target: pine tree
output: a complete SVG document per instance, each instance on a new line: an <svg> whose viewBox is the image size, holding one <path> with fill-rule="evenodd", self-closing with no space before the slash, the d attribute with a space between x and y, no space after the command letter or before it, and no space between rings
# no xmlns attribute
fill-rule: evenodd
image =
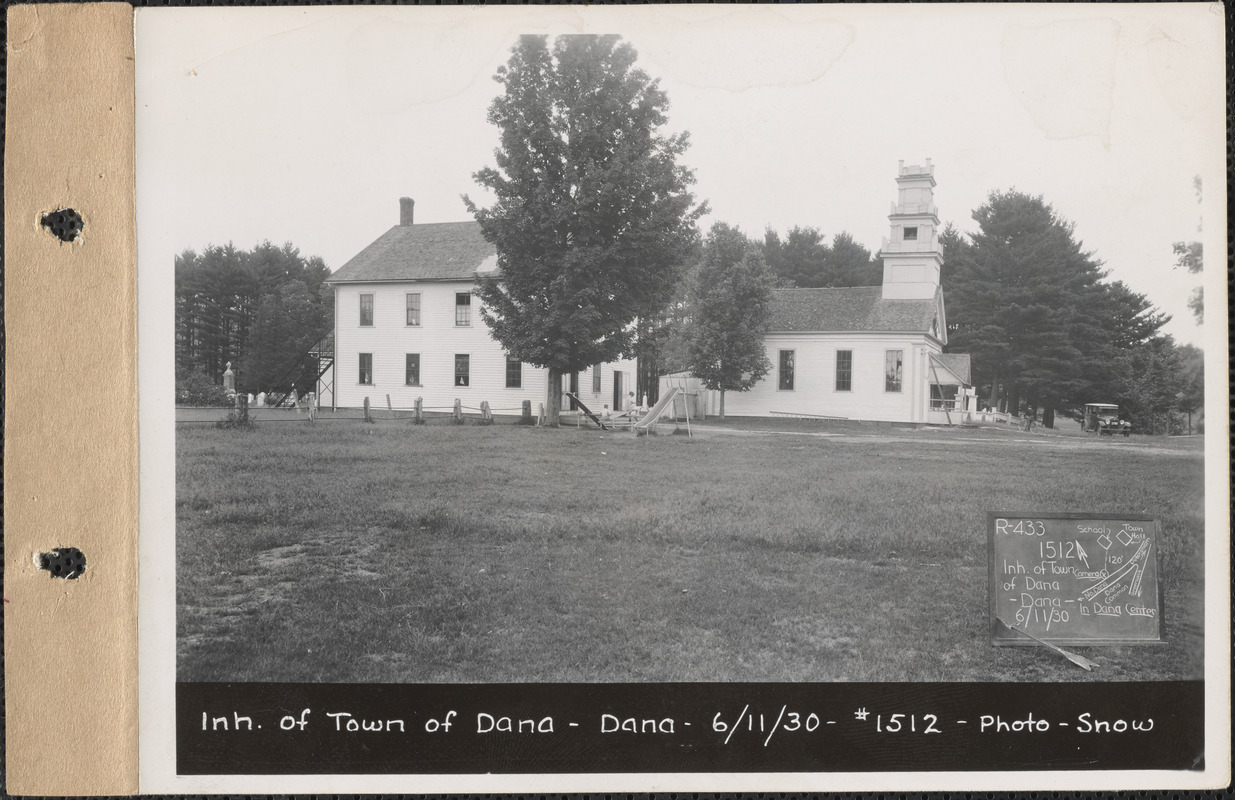
<svg viewBox="0 0 1235 800"><path fill-rule="evenodd" d="M1013 191L991 193L987 202L973 213L980 227L967 244L950 254L946 302L954 329L950 336L951 349L972 354L975 381L990 388L992 406L1019 412L1022 405L1055 409L1078 401L1071 394L1084 373L1085 349L1097 336L1089 327L1082 307L1103 275L1100 264L1073 239L1073 225L1060 219L1042 198Z"/></svg>
<svg viewBox="0 0 1235 800"><path fill-rule="evenodd" d="M967 240L950 225L940 235L945 261L942 277L949 320L949 350L970 353L975 384L990 395L990 406L1014 412L1044 410L1044 424L1050 425L1057 410L1075 417L1086 402L1142 403L1149 393L1143 380L1134 387L1126 378L1133 364L1154 365L1155 381L1169 373L1158 331L1171 317L1158 312L1148 299L1119 282L1107 282L1103 265L1074 238L1074 225L1060 218L1042 198L1012 191L991 193L987 202L973 213L980 229Z"/></svg>
<svg viewBox="0 0 1235 800"><path fill-rule="evenodd" d="M785 286L803 288L871 286L880 284L882 276L881 266L868 249L855 241L850 233L843 231L835 235L830 246L818 228L795 226L789 230L783 240L775 230L769 227L765 232L761 252L769 268Z"/></svg>
<svg viewBox="0 0 1235 800"><path fill-rule="evenodd" d="M846 230L834 235L828 255L828 270L831 276L829 285L838 287L879 286L882 281L882 265L867 248L859 243Z"/></svg>
<svg viewBox="0 0 1235 800"><path fill-rule="evenodd" d="M678 267L697 238L696 220L707 210L687 191L694 181L692 172L676 163L688 145L688 134L662 134L669 100L656 81L635 66L636 52L616 36L573 35L557 37L551 48L544 36L523 36L494 78L505 90L491 104L488 120L500 129L500 145L495 153L496 167L481 168L473 178L497 197L491 208L480 208L467 197L463 199L498 253L498 273L479 279L480 312L493 336L511 356L549 370L547 406L550 425L558 422L561 376L595 363L611 361L635 351L636 319L657 313L668 302L678 277Z"/></svg>
<svg viewBox="0 0 1235 800"><path fill-rule="evenodd" d="M203 375L217 383L229 361L237 373L237 388L244 391L268 391L331 326L333 311L332 296L322 283L330 272L320 257L304 257L290 243L279 247L264 241L250 251L237 250L234 245L208 246L199 254L188 249L175 258L176 332L175 354L177 375Z"/></svg>

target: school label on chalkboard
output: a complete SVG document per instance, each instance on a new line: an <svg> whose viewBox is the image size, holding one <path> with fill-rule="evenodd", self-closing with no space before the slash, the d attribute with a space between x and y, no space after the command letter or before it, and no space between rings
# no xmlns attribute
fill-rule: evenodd
<svg viewBox="0 0 1235 800"><path fill-rule="evenodd" d="M1150 516L1047 513L1019 514L990 513L988 519L988 549L992 643L998 645L1034 645L1035 639L1057 644L1083 645L1088 644L1162 643L1162 598L1159 585L1158 522Z"/></svg>

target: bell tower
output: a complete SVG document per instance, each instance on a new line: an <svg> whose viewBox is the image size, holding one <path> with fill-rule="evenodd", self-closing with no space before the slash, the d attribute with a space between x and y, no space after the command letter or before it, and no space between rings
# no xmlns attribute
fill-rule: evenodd
<svg viewBox="0 0 1235 800"><path fill-rule="evenodd" d="M928 157L923 165L905 165L903 160L898 163L898 199L892 206L889 218L891 226L890 238L884 238L879 255L883 263L882 298L887 299L933 299L939 287L942 253L938 237L939 220L933 198L934 179L932 162Z"/></svg>

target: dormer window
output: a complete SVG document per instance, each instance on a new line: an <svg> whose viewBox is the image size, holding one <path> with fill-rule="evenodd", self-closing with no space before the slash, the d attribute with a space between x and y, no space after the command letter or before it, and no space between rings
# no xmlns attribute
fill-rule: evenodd
<svg viewBox="0 0 1235 800"><path fill-rule="evenodd" d="M916 241L918 237L918 229L915 225L914 227L905 227L903 237L905 241Z"/></svg>

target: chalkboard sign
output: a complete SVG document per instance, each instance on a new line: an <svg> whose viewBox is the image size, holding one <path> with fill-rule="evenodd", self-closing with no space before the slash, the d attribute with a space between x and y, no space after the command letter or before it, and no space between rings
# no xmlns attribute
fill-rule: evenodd
<svg viewBox="0 0 1235 800"><path fill-rule="evenodd" d="M1034 645L1036 639L1056 644L1085 645L1144 643L1162 643L1162 599L1159 585L1158 522L1150 517L1133 515L1031 514L989 513L988 550L992 643L998 645Z"/></svg>

